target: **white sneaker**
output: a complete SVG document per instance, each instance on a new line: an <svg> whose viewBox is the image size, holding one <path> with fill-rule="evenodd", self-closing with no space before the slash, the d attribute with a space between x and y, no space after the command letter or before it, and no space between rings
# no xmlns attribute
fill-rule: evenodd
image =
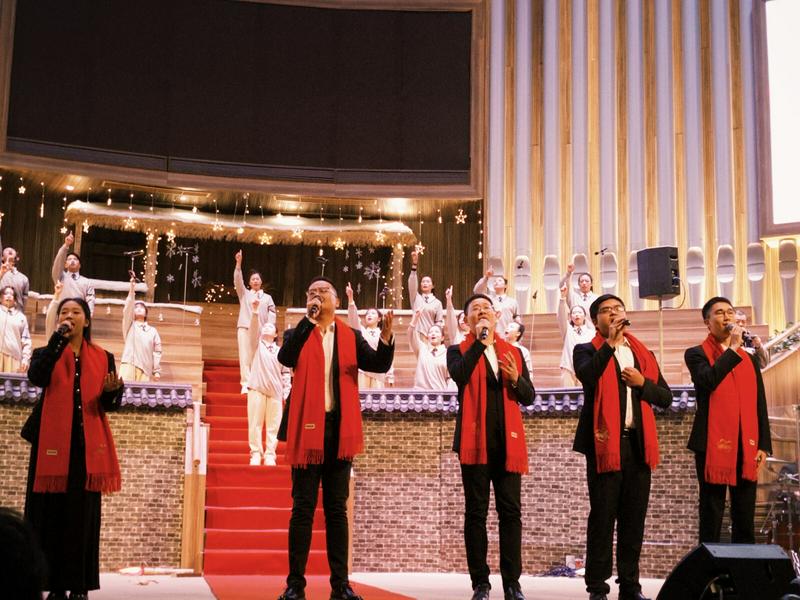
<svg viewBox="0 0 800 600"><path fill-rule="evenodd" d="M264 465L267 466L276 466L276 457L270 456L265 456L264 459Z"/></svg>
<svg viewBox="0 0 800 600"><path fill-rule="evenodd" d="M251 455L249 463L250 466L260 466L261 462L261 457L257 454L253 454L255 455Z"/></svg>

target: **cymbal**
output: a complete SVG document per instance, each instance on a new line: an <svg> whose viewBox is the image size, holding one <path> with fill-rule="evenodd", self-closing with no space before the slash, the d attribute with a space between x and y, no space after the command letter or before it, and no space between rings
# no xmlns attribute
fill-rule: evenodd
<svg viewBox="0 0 800 600"><path fill-rule="evenodd" d="M770 456L766 457L766 461L767 463L778 464L796 464L796 461L794 460L783 459L775 457L768 457Z"/></svg>

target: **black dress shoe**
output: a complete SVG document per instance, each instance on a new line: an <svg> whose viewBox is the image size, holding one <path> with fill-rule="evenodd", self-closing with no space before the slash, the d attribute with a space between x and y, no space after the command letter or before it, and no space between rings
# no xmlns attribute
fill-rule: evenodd
<svg viewBox="0 0 800 600"><path fill-rule="evenodd" d="M590 593L589 600L608 600L608 597L606 593L596 592L594 593Z"/></svg>
<svg viewBox="0 0 800 600"><path fill-rule="evenodd" d="M490 592L491 586L488 584L478 584L473 590L473 595L471 600L490 600Z"/></svg>
<svg viewBox="0 0 800 600"><path fill-rule="evenodd" d="M504 593L504 600L525 600L525 597L522 592L520 588L518 587L509 586Z"/></svg>
<svg viewBox="0 0 800 600"><path fill-rule="evenodd" d="M47 595L46 600L67 600L67 595L65 591L52 591Z"/></svg>
<svg viewBox="0 0 800 600"><path fill-rule="evenodd" d="M619 600L651 600L643 595L641 591L638 591L630 593L623 593L621 592L619 596Z"/></svg>
<svg viewBox="0 0 800 600"><path fill-rule="evenodd" d="M278 598L278 600L305 600L306 598L304 590L300 590L291 587L287 587L284 591Z"/></svg>
<svg viewBox="0 0 800 600"><path fill-rule="evenodd" d="M88 600L88 592L71 592L69 596L69 600Z"/></svg>
<svg viewBox="0 0 800 600"><path fill-rule="evenodd" d="M330 600L363 600L363 598L359 595L354 592L350 585L345 583L335 587L331 592Z"/></svg>

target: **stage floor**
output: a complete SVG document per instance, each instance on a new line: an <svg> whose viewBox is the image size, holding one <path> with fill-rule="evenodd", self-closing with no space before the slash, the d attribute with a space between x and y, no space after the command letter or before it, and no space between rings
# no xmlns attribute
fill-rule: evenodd
<svg viewBox="0 0 800 600"><path fill-rule="evenodd" d="M213 599L214 595L202 577L128 576L112 574L101 574L101 589L90 594L91 600L138 600L142 599L163 600L194 600ZM470 597L471 592L468 574L390 573L355 573L350 576L353 582L360 582L422 600L463 600ZM521 581L523 591L529 600L572 600L587 598L582 579L532 577L524 576ZM650 598L655 598L663 583L662 579L642 579L643 592ZM492 599L502 600L503 596L498 576L492 576ZM616 586L611 582L612 589L611 600L617 600ZM309 596L309 600L327 600L327 596L320 598L313 598ZM264 600L264 595L257 595L254 599ZM250 600L244 597L237 600Z"/></svg>

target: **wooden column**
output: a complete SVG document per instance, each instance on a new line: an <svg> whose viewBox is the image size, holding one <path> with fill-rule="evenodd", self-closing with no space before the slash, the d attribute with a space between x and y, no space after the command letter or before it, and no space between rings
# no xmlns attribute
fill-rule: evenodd
<svg viewBox="0 0 800 600"><path fill-rule="evenodd" d="M144 281L147 287L145 298L145 302L153 302L154 300L158 259L158 247L159 233L154 230L149 230L146 235L147 244L144 260Z"/></svg>

